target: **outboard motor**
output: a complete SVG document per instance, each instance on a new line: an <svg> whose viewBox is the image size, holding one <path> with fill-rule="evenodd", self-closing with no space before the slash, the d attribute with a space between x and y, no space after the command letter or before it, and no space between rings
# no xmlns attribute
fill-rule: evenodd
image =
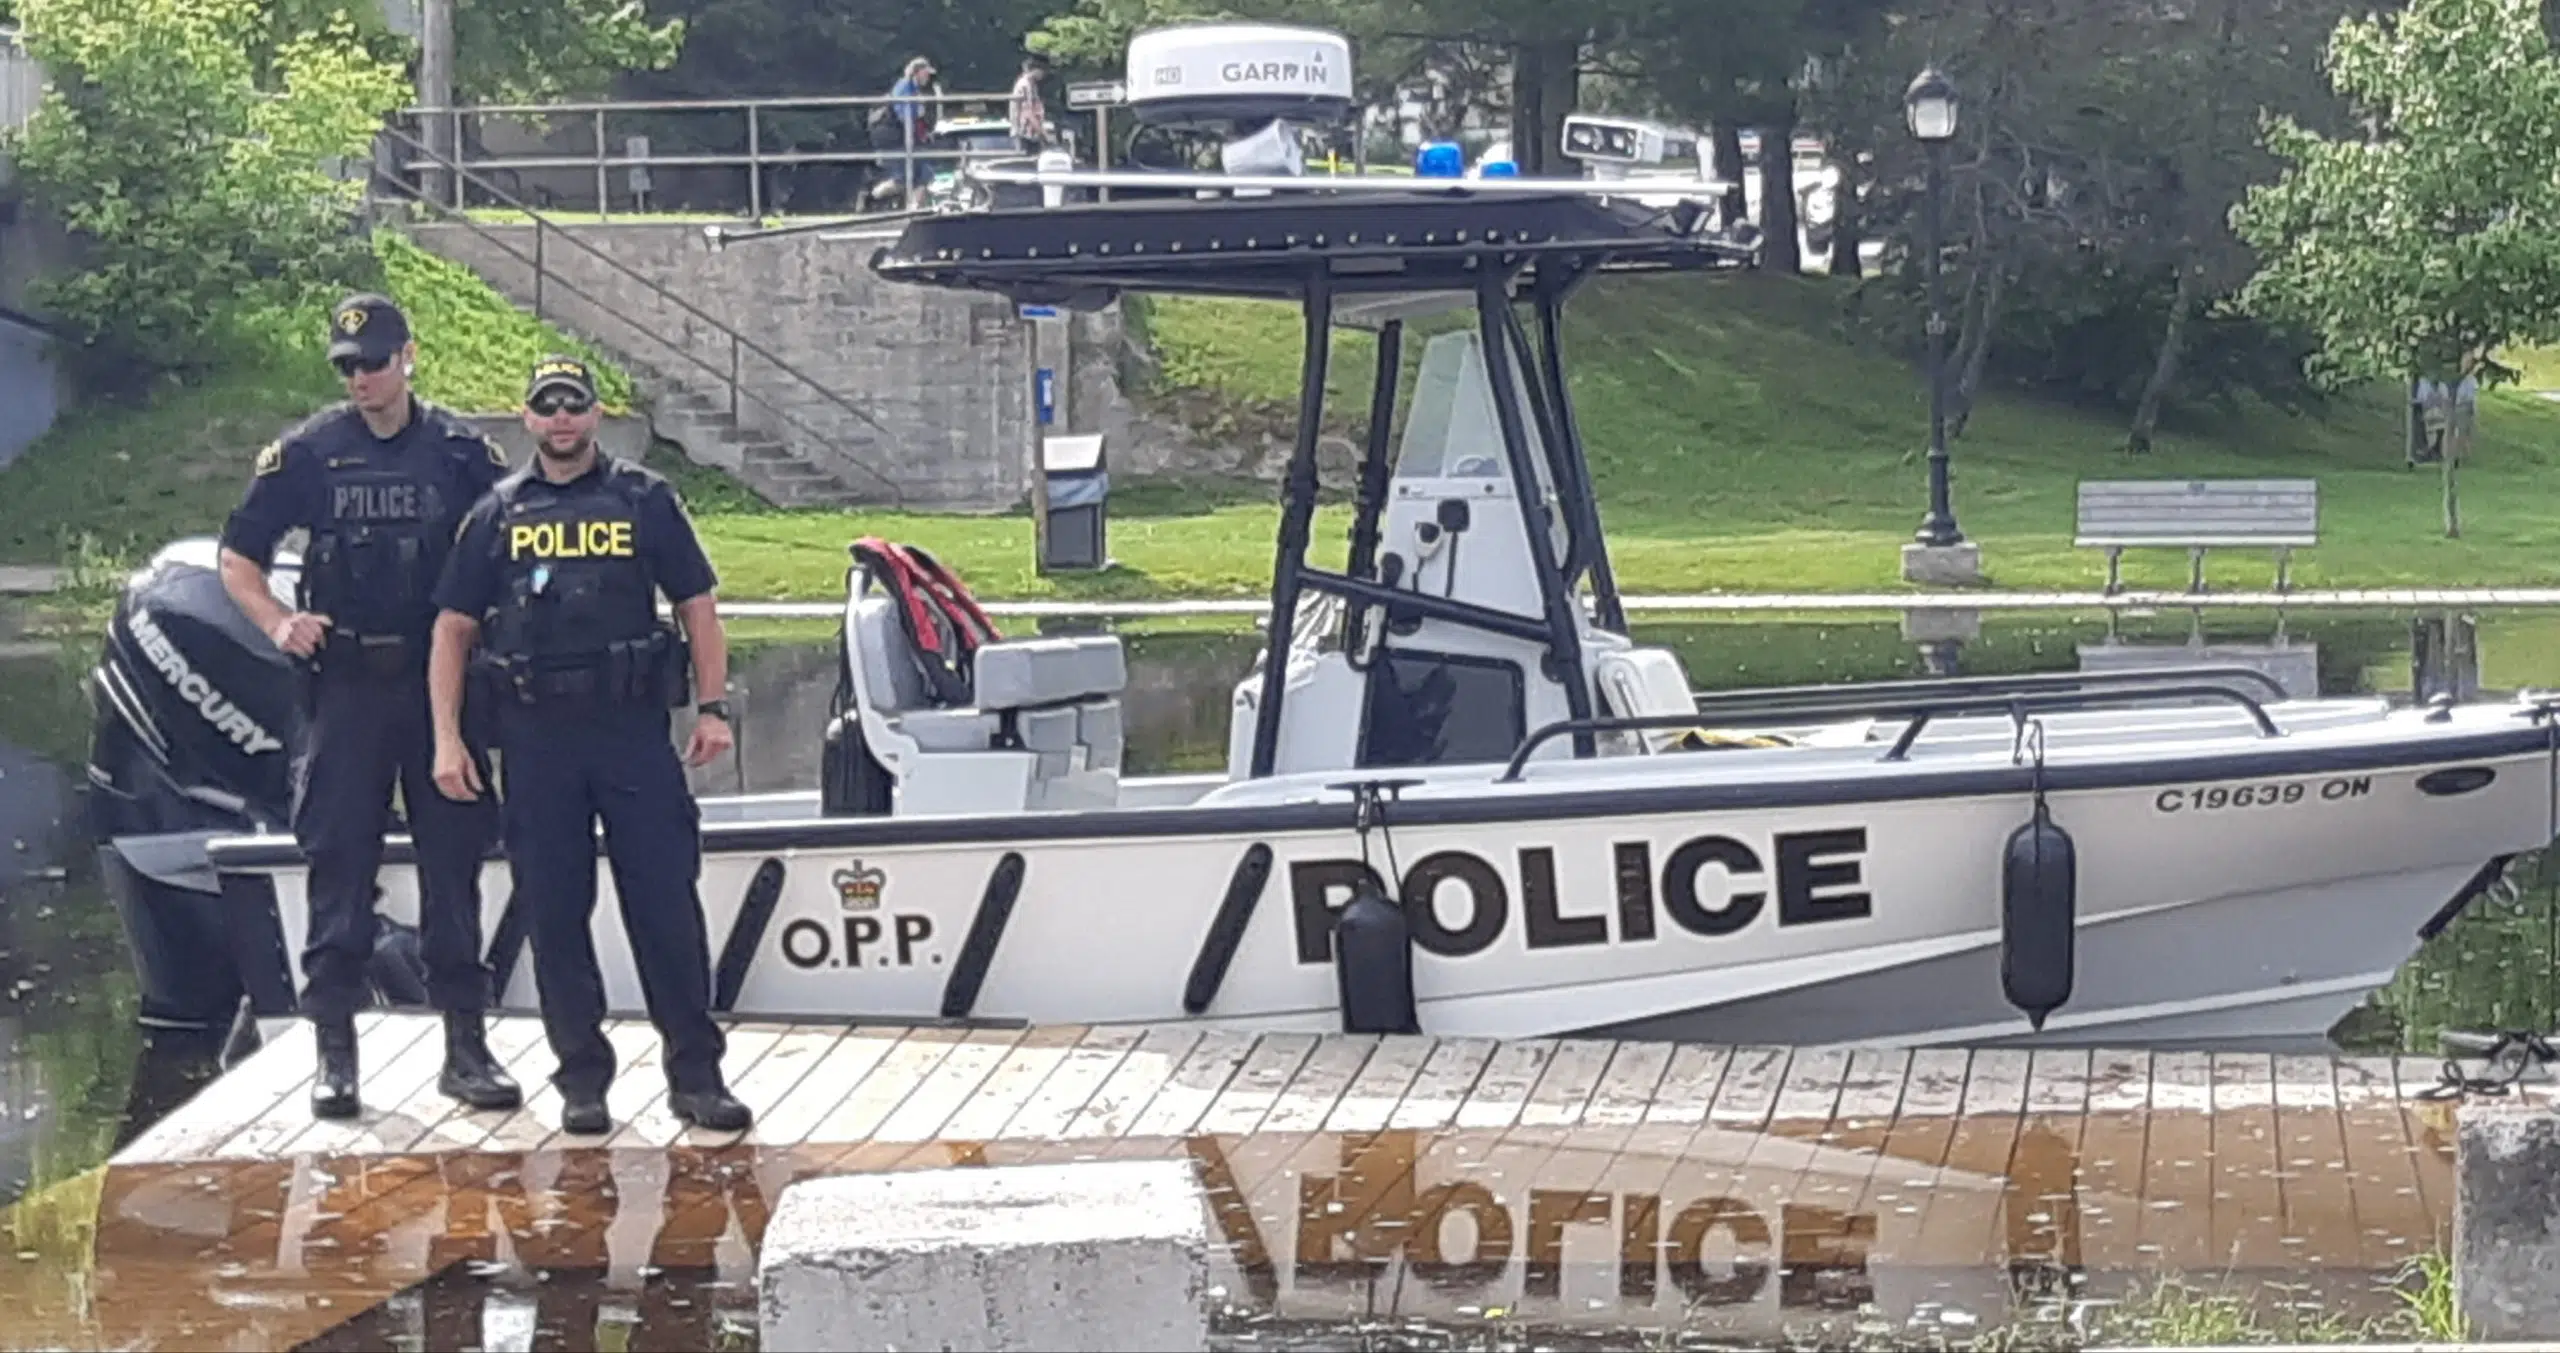
<svg viewBox="0 0 2560 1353"><path fill-rule="evenodd" d="M300 732L298 667L244 616L221 585L216 541L193 537L168 545L125 581L88 686L95 717L88 765L90 829L140 979L142 1020L162 1028L221 1029L233 1024L245 993L269 992L268 1006L291 997L273 910L225 900L204 848L212 837L288 830L291 798L290 763ZM385 922L378 940L373 986L392 1000L423 991L423 973L405 928ZM300 561L287 553L269 573L278 598L290 604Z"/></svg>

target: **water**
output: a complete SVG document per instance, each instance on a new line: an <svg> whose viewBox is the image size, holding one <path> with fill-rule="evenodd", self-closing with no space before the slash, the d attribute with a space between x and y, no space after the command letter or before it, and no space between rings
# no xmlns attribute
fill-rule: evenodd
<svg viewBox="0 0 2560 1353"><path fill-rule="evenodd" d="M19 642L0 649L0 1203L24 1202L0 1218L0 1347L48 1342L93 1320L112 1290L201 1290L230 1260L200 1249L139 1266L110 1262L96 1165L207 1079L212 1051L201 1039L147 1039L135 1022L135 986L81 826L81 768L90 718L79 685L95 643L85 637L60 648ZM346 1287L293 1342L317 1336L315 1347L751 1347L754 1294L734 1261L748 1224L734 1195L695 1219L721 1236L727 1258L649 1259L634 1266L507 1267L438 1246ZM2069 670L2109 635L2103 618L1988 616L1978 638L1918 644L1891 618L1749 619L1641 623L1642 637L1676 646L1700 688L1921 676L1928 673ZM2346 1051L2431 1053L2440 1027L2550 1027L2555 1017L2552 934L2560 911L2560 866L2545 858L2518 870L2518 894L2477 904L2335 1034ZM2397 613L2295 614L2283 626L2290 644L2314 649L2321 693L2501 692L2560 683L2560 613L2494 612L2471 616ZM822 626L747 625L734 632L740 744L732 759L694 773L702 793L807 788L817 779L817 736L835 681L831 633ZM1257 641L1238 627L1130 629L1129 769L1137 774L1223 765L1229 696ZM1220 1337L1233 1347L1285 1347L1352 1340L1374 1346L1447 1346L1436 1325L1412 1331L1398 1315L1346 1333L1384 1308L1371 1272L1305 1329L1247 1305ZM2117 637L2134 644L2268 644L2277 634L2272 615L2210 615L2199 632L2186 612L2124 619ZM208 1325L164 1324L127 1332L137 1342L209 1342L243 1311L287 1300L271 1293L227 1301L208 1293ZM1751 1301L1845 1310L1818 1270L1790 1259ZM532 1203L593 1192L558 1171L603 1168L557 1153L523 1165ZM579 1218L574 1207L548 1225L562 1237L622 1229L612 1216ZM228 1195L197 1200L210 1213L257 1205ZM1498 1301L1474 1308L1488 1330L1504 1325ZM441 1185L379 1206L455 1195Z"/></svg>

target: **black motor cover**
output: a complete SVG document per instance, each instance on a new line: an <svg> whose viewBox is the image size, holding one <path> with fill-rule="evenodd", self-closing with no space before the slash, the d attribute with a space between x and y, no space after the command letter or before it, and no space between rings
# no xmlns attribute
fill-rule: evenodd
<svg viewBox="0 0 2560 1353"><path fill-rule="evenodd" d="M245 617L221 585L214 540L190 539L165 547L129 579L110 623L91 691L96 711L91 767L99 795L100 835L284 825L289 810L289 757L299 729L297 666ZM230 814L220 805L236 799L244 811ZM211 791L212 802L179 791Z"/></svg>

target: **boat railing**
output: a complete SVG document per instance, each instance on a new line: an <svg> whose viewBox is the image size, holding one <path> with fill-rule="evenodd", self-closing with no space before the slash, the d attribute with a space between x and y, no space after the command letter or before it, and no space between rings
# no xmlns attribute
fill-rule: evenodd
<svg viewBox="0 0 2560 1353"><path fill-rule="evenodd" d="M1830 707L1842 700L1900 699L1941 694L2042 693L2174 684L2235 684L2255 687L2277 702L2291 697L2279 681L2261 670L2235 665L2196 665L2115 672L2060 672L1934 677L1872 682L1815 684L1692 693L1695 707L1702 714L1722 714L1737 709L1778 710L1804 703Z"/></svg>
<svg viewBox="0 0 2560 1353"><path fill-rule="evenodd" d="M1932 720L1945 717L2005 713L2022 732L2028 715L2172 701L2220 701L2243 708L2262 737L2279 737L2282 732L2259 700L2229 686L2196 682L2180 683L2122 683L2110 688L2048 691L1979 689L1887 696L1843 688L1834 702L1791 701L1766 709L1737 704L1713 711L1722 717L1748 713L1805 717L1866 717L1909 720L1882 759L1901 762ZM1532 732L1515 752L1498 782L1516 782L1536 749L1556 737L1584 733L1677 731L1703 727L1700 716L1674 714L1557 721Z"/></svg>

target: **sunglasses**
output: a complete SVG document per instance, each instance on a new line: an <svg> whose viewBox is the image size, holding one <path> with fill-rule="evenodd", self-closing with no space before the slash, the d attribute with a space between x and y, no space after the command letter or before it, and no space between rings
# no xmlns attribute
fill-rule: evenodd
<svg viewBox="0 0 2560 1353"><path fill-rule="evenodd" d="M573 394L545 392L532 399L528 406L534 414L546 417L561 413L575 415L585 413L593 407L593 401Z"/></svg>
<svg viewBox="0 0 2560 1353"><path fill-rule="evenodd" d="M342 357L332 359L332 365L342 377L350 377L360 371L369 374L383 371L394 359L390 355L376 358Z"/></svg>

